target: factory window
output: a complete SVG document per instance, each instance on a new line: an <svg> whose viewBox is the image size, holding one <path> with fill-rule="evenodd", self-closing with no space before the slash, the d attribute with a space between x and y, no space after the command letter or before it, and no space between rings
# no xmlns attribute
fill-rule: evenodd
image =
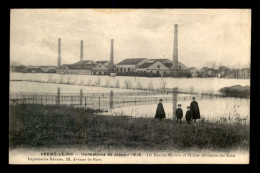
<svg viewBox="0 0 260 173"><path fill-rule="evenodd" d="M101 72L98 73L101 74Z"/></svg>
<svg viewBox="0 0 260 173"><path fill-rule="evenodd" d="M128 72L130 72L130 68L128 68Z"/></svg>
<svg viewBox="0 0 260 173"><path fill-rule="evenodd" d="M160 65L157 65L157 68L160 68Z"/></svg>
<svg viewBox="0 0 260 173"><path fill-rule="evenodd" d="M157 74L159 74L159 71L157 71Z"/></svg>
<svg viewBox="0 0 260 173"><path fill-rule="evenodd" d="M126 72L126 68L124 68L124 72Z"/></svg>
<svg viewBox="0 0 260 173"><path fill-rule="evenodd" d="M153 73L151 70L150 73Z"/></svg>
<svg viewBox="0 0 260 173"><path fill-rule="evenodd" d="M99 68L101 68L101 65L99 65Z"/></svg>
<svg viewBox="0 0 260 173"><path fill-rule="evenodd" d="M121 73L123 70L121 66L120 71Z"/></svg>
<svg viewBox="0 0 260 173"><path fill-rule="evenodd" d="M180 68L181 68L180 64L179 67Z"/></svg>
<svg viewBox="0 0 260 173"><path fill-rule="evenodd" d="M164 76L166 73L166 71L164 71Z"/></svg>

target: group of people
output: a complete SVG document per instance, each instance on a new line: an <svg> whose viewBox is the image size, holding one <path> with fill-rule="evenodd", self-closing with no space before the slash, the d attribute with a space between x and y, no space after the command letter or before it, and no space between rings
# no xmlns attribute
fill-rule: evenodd
<svg viewBox="0 0 260 173"><path fill-rule="evenodd" d="M197 119L200 119L200 112L199 108L198 103L195 98L194 96L192 99L192 103L191 101L190 106L187 107L187 109L186 113L185 118L189 125L192 121L196 122ZM165 113L162 102L162 99L160 99L157 107L156 112L155 118L158 118L161 122L161 119L166 118ZM178 108L176 109L176 113L177 123L182 123L183 114L182 105L180 104L178 104Z"/></svg>

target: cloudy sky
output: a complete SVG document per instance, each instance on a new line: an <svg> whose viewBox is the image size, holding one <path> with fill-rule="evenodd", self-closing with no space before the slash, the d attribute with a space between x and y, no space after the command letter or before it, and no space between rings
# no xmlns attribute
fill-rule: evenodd
<svg viewBox="0 0 260 173"><path fill-rule="evenodd" d="M179 48L179 61L190 67L194 66L199 68L214 62L218 65L226 65L230 67L245 67L250 65L251 19L251 12L248 10L209 10L205 10L157 9L131 9L127 10L99 9L15 9L11 10L10 53L10 60L20 62L26 65L57 65L57 56L58 38L61 38L62 56L62 64L73 63L80 60L80 40L84 40L84 60L109 60L110 54L110 39L114 39L114 52L115 62L119 62L126 58L167 58L172 59L173 52L174 24L179 24L178 44Z"/></svg>

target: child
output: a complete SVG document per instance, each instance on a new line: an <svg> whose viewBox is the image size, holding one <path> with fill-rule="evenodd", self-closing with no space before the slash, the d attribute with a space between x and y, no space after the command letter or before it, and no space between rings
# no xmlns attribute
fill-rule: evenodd
<svg viewBox="0 0 260 173"><path fill-rule="evenodd" d="M155 118L159 118L160 122L162 120L160 119L166 118L164 109L162 103L162 99L160 99L157 107Z"/></svg>
<svg viewBox="0 0 260 173"><path fill-rule="evenodd" d="M185 115L186 120L188 123L189 125L192 120L192 114L190 110L190 106L187 107L186 117Z"/></svg>
<svg viewBox="0 0 260 173"><path fill-rule="evenodd" d="M178 104L178 109L176 109L177 122L177 124L179 120L180 122L181 125L181 120L183 116L183 110L181 108L182 105L180 104Z"/></svg>

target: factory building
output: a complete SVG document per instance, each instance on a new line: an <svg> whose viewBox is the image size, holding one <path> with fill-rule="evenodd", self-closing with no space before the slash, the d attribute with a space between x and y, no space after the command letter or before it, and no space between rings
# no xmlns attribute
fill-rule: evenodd
<svg viewBox="0 0 260 173"><path fill-rule="evenodd" d="M71 74L90 75L104 75L109 74L109 69L111 72L115 71L114 59L113 52L113 38L111 41L111 48L110 61L101 61L87 60L83 60L83 40L80 41L80 61L77 62L72 64L65 64L61 65L61 40L59 37L58 42L58 68L56 69L56 73L61 74ZM111 64L112 61L112 66Z"/></svg>

